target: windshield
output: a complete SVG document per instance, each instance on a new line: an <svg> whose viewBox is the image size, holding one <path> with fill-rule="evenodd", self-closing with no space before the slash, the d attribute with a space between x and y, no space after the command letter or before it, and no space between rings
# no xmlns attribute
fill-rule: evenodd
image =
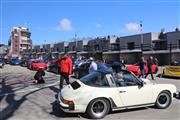
<svg viewBox="0 0 180 120"><path fill-rule="evenodd" d="M34 63L44 63L44 61L42 60L36 60L38 61L34 61Z"/></svg>
<svg viewBox="0 0 180 120"><path fill-rule="evenodd" d="M115 82L116 82L117 86L134 86L139 84L140 82L134 75L129 72L122 71L118 73L115 73L113 74Z"/></svg>
<svg viewBox="0 0 180 120"><path fill-rule="evenodd" d="M81 78L80 81L87 85L97 87L109 87L109 84L106 78L105 74L103 74L99 72L93 72Z"/></svg>
<svg viewBox="0 0 180 120"><path fill-rule="evenodd" d="M19 59L17 58L13 58L10 60L14 61L18 61Z"/></svg>

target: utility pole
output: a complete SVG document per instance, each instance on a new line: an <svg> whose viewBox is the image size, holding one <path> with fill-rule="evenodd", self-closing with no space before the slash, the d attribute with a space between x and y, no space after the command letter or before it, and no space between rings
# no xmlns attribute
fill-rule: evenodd
<svg viewBox="0 0 180 120"><path fill-rule="evenodd" d="M77 33L75 31L75 57L77 57L77 49L78 51L77 46Z"/></svg>
<svg viewBox="0 0 180 120"><path fill-rule="evenodd" d="M170 42L169 54L169 65L170 65L172 61L171 56L172 58L172 44Z"/></svg>
<svg viewBox="0 0 180 120"><path fill-rule="evenodd" d="M143 56L143 45L144 41L143 40L143 35L142 30L143 24L142 26L143 22L141 21L140 20L140 25L141 37L141 56Z"/></svg>

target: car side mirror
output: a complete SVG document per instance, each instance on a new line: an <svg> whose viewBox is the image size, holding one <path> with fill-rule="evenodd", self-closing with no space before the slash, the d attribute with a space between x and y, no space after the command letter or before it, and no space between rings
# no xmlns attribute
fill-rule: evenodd
<svg viewBox="0 0 180 120"><path fill-rule="evenodd" d="M144 82L142 81L137 84L142 87L144 86Z"/></svg>

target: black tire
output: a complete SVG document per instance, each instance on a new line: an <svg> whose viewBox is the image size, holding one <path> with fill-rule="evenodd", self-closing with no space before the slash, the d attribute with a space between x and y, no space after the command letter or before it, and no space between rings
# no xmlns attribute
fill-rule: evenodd
<svg viewBox="0 0 180 120"><path fill-rule="evenodd" d="M156 107L160 109L164 109L168 107L169 107L170 103L171 105L172 99L170 93L166 91L162 91L158 96L156 101L155 106Z"/></svg>
<svg viewBox="0 0 180 120"><path fill-rule="evenodd" d="M89 117L93 119L100 119L105 117L109 112L110 108L110 104L108 100L101 98L97 98L99 99L95 99L90 102L88 106L87 111L86 111Z"/></svg>

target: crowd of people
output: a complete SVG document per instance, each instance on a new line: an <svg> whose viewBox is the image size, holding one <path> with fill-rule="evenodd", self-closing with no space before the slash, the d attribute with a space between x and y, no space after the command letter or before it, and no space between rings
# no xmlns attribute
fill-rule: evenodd
<svg viewBox="0 0 180 120"><path fill-rule="evenodd" d="M66 84L70 84L69 78L71 77L73 69L73 60L72 56L68 55L70 54L65 54L62 58L56 61L56 63L60 64L61 66L60 68L59 66L60 76L60 80L59 89L61 90L63 87L64 79L66 82ZM143 58L142 56L140 60L139 61L139 66L141 73L139 77L146 78L150 73L152 80L154 80L154 78L153 74L152 69L151 70L153 64L158 64L158 62L156 58L155 59L151 56L150 55L149 59L145 60L144 56ZM45 83L44 78L43 80L43 76L45 76L45 72L41 69L37 71L34 77L35 81L35 83ZM90 57L89 60L90 61L90 65L88 69L88 73L93 73L91 72L97 71L98 67L96 62L95 61L93 57ZM148 70L147 74L145 71L145 66L147 66ZM116 73L117 71L114 67L115 71Z"/></svg>

